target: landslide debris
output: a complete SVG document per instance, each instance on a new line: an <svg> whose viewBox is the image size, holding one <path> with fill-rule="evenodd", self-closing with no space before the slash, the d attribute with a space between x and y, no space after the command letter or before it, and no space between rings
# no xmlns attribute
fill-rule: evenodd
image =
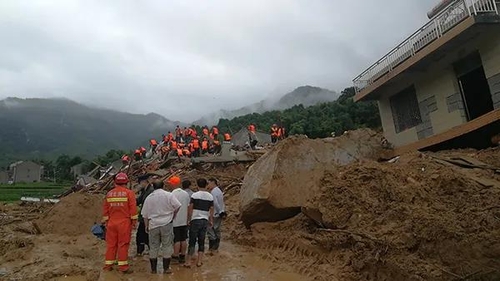
<svg viewBox="0 0 500 281"><path fill-rule="evenodd" d="M500 272L490 270L498 267L500 255L500 182L492 179L493 186L486 187L477 181L468 173L463 173L462 169L436 162L421 154L412 156L397 163L381 163L366 161L326 171L321 182L320 192L309 201L307 206L318 210L322 215L322 221L325 227L334 230L318 232L318 242L324 247L340 256L348 256L349 270L353 281L369 276L370 280L393 280L402 276L407 280L448 280L473 274L476 279L482 276L488 280L499 280ZM494 178L493 172L477 171L479 176Z"/></svg>
<svg viewBox="0 0 500 281"><path fill-rule="evenodd" d="M292 217L300 212L300 208L318 191L319 182L328 166L346 165L359 159L377 158L381 149L379 143L380 137L378 133L369 129L353 130L337 138L317 139L309 139L305 136L296 136L290 137L280 142L270 151L257 160L249 169L244 179L240 196L241 220L248 226L256 222L271 221L278 221Z"/></svg>
<svg viewBox="0 0 500 281"><path fill-rule="evenodd" d="M60 202L56 204L38 220L37 225L39 226L43 233L47 233L71 236L85 234L89 234L91 228L95 222L100 222L102 218L102 212L103 196L94 194L82 193L74 193L62 198Z"/></svg>

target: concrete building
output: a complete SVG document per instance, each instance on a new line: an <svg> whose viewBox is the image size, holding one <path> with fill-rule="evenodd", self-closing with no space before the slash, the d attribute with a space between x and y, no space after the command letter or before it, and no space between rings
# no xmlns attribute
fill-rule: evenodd
<svg viewBox="0 0 500 281"><path fill-rule="evenodd" d="M80 163L80 164L75 165L70 168L70 171L74 178L76 178L83 174L84 163Z"/></svg>
<svg viewBox="0 0 500 281"><path fill-rule="evenodd" d="M432 11L430 21L353 80L358 92L355 96L355 101L377 100L385 136L396 148L397 154L409 150L437 147L453 147L468 146L487 147L492 135L500 133L500 17L498 11L500 0L444 0Z"/></svg>
<svg viewBox="0 0 500 281"><path fill-rule="evenodd" d="M15 163L14 163L9 166L9 170L12 179L14 183L27 182L25 183L36 182L40 182L41 180L42 171L43 167L36 163L29 161L20 161Z"/></svg>

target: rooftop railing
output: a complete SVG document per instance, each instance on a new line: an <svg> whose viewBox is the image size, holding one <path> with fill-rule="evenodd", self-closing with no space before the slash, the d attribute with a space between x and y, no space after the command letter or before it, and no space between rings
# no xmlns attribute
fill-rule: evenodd
<svg viewBox="0 0 500 281"><path fill-rule="evenodd" d="M397 66L416 54L426 46L446 33L459 23L473 15L488 13L494 13L499 14L498 9L500 5L500 0L458 0L451 3L437 15L433 18L428 23L418 30L383 57L372 65L362 73L353 79L354 87L359 91L368 86L385 74L389 73Z"/></svg>

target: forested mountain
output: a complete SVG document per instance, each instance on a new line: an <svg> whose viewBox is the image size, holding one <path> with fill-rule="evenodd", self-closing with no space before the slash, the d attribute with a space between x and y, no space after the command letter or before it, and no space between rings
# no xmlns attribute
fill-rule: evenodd
<svg viewBox="0 0 500 281"><path fill-rule="evenodd" d="M0 156L0 166L4 166L9 163L17 160L38 159L51 159L62 154L79 155L88 158L104 153L111 149L122 149L129 150L138 145L147 145L148 138L154 136L159 137L168 130L173 128L177 124L157 114L152 113L145 115L133 114L88 107L66 99L28 99L8 98L0 102Z"/></svg>
<svg viewBox="0 0 500 281"><path fill-rule="evenodd" d="M333 101L339 97L338 93L322 88L310 86L301 86L279 98L270 98L241 108L236 110L224 110L222 109L216 112L211 113L194 122L195 124L204 125L215 125L220 118L231 119L236 117L254 113L263 113L267 111L278 110L283 110L301 104L305 107L331 101Z"/></svg>
<svg viewBox="0 0 500 281"><path fill-rule="evenodd" d="M218 125L220 129L225 130L237 131L242 127L252 123L256 124L258 130L267 132L273 123L281 124L287 129L289 134L304 134L312 138L325 137L330 136L333 131L338 135L345 131L365 127L374 128L376 129L381 127L380 119L378 109L375 102L364 102L354 103L353 98L355 93L355 89L351 87L345 89L336 101L323 103L308 107L301 105L297 105L282 111L277 110L258 113L249 114L231 119L220 119Z"/></svg>

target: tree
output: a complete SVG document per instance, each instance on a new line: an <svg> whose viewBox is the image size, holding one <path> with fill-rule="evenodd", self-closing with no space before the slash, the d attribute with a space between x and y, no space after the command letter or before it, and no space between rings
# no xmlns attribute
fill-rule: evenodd
<svg viewBox="0 0 500 281"><path fill-rule="evenodd" d="M237 117L230 120L226 119L220 119L218 125L221 130L226 130L230 129L237 130L253 122L259 131L268 131L271 125L275 123L282 125L287 128L289 134L304 134L311 138L320 138L330 136L333 131L338 135L347 130L351 130L366 127L376 129L381 127L378 108L376 102L354 102L353 98L356 92L354 87L350 87L343 90L339 98L335 101L308 107L301 105L296 105L288 109L281 111L269 111L261 114L255 113Z"/></svg>

